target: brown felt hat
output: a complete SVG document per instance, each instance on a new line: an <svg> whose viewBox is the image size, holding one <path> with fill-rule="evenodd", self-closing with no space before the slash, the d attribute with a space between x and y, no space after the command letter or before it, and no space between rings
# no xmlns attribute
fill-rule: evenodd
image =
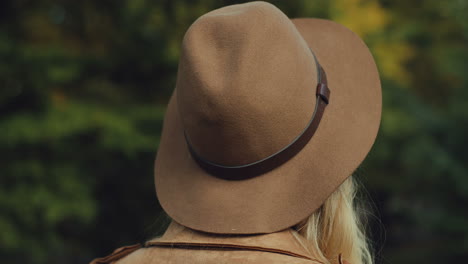
<svg viewBox="0 0 468 264"><path fill-rule="evenodd" d="M167 214L182 225L205 232L247 234L275 232L295 225L319 208L327 198L361 163L373 145L379 126L381 114L381 90L378 72L372 56L365 44L358 36L343 26L329 20L306 18L290 19L273 5L262 1L224 7L205 14L193 23L186 33L183 40L176 87L168 105L155 166L155 181L158 200Z"/></svg>

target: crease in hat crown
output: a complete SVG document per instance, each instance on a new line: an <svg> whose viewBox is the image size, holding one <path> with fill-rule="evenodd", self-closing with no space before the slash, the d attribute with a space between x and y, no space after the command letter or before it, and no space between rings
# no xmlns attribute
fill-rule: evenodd
<svg viewBox="0 0 468 264"><path fill-rule="evenodd" d="M176 88L179 112L187 139L197 153L211 162L227 166L237 166L261 160L277 152L289 144L304 130L313 114L316 101L315 90L317 83L317 70L313 56L308 46L292 23L282 12L272 5L264 2L254 2L246 4L229 6L211 12L199 18L188 30L183 41Z"/></svg>

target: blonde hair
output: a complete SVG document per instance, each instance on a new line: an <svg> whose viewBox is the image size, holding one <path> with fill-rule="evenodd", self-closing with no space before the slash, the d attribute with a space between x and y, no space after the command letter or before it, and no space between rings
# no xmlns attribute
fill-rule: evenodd
<svg viewBox="0 0 468 264"><path fill-rule="evenodd" d="M364 220L365 212L357 203L355 198L357 190L355 180L351 176L329 197L319 209L295 227L298 232L305 240L306 246L313 256L315 256L317 261L327 264L334 263L339 263L339 256L352 264L373 264L373 258L370 249L369 242L366 237Z"/></svg>

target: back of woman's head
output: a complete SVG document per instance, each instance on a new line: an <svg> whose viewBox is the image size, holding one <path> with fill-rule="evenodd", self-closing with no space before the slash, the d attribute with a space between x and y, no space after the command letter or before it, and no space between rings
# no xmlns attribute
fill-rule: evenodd
<svg viewBox="0 0 468 264"><path fill-rule="evenodd" d="M372 264L373 262L369 244L365 233L364 216L364 212L360 206L359 200L355 199L357 190L357 186L353 177L349 177L324 203L319 209L295 227L299 234L306 238L307 244L306 246L317 259L323 263L338 263L338 259L340 255L352 264Z"/></svg>

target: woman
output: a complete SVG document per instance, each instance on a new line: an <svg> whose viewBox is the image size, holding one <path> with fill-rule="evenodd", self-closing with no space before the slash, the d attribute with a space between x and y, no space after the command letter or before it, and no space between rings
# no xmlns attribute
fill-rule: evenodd
<svg viewBox="0 0 468 264"><path fill-rule="evenodd" d="M140 245L121 248L106 258L96 259L93 263L341 263L348 261L353 264L372 263L370 252L354 204L355 186L350 176L367 155L374 141L379 127L381 111L381 94L379 77L373 58L366 46L358 36L335 22L318 19L289 19L273 5L262 1L220 8L202 16L190 27L184 37L176 87L167 109L161 141L155 165L156 191L160 204L173 221L164 235Z"/></svg>

